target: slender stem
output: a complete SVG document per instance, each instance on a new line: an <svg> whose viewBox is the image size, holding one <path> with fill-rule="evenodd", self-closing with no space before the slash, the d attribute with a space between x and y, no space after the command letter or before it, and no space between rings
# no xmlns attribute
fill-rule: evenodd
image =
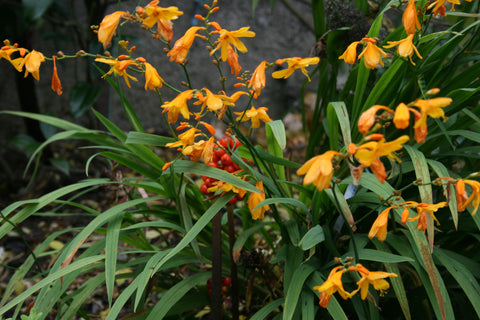
<svg viewBox="0 0 480 320"><path fill-rule="evenodd" d="M238 283L237 266L233 256L233 250L235 242L234 216L233 208L232 204L227 206L228 218L228 230L229 234L230 256L231 288L232 310L232 320L239 320L239 303L238 290L239 288Z"/></svg>

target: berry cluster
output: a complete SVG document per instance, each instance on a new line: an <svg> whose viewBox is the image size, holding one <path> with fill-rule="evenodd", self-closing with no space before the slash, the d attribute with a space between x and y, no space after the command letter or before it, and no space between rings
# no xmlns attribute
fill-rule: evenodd
<svg viewBox="0 0 480 320"><path fill-rule="evenodd" d="M227 292L228 292L228 288L231 286L231 282L232 282L230 277L226 277L222 278L222 294L224 300ZM212 280L210 277L207 281L207 285L208 295L211 296L212 292Z"/></svg>
<svg viewBox="0 0 480 320"><path fill-rule="evenodd" d="M212 161L208 163L208 166L224 170L230 173L233 173L240 170L237 164L232 161L231 156L232 151L236 150L241 144L236 138L234 139L228 136L224 136L219 140L214 148L213 152ZM200 186L200 190L203 194L208 195L214 192L212 187L216 186L218 180L207 176L202 176L204 183ZM243 195L238 194L228 203L232 204L243 199Z"/></svg>

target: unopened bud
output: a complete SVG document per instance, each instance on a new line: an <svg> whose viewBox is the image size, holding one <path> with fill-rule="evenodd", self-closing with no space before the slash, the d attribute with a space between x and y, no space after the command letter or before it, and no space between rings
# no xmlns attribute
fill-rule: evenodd
<svg viewBox="0 0 480 320"><path fill-rule="evenodd" d="M213 13L217 12L219 9L219 7L215 7L210 11Z"/></svg>
<svg viewBox="0 0 480 320"><path fill-rule="evenodd" d="M163 50L166 54L167 53L170 51L168 48L163 48Z"/></svg>
<svg viewBox="0 0 480 320"><path fill-rule="evenodd" d="M212 60L212 63L216 66L218 66L218 61L216 60Z"/></svg>
<svg viewBox="0 0 480 320"><path fill-rule="evenodd" d="M109 51L105 51L104 54L105 56L110 57L111 57L111 53Z"/></svg>
<svg viewBox="0 0 480 320"><path fill-rule="evenodd" d="M76 57L80 57L85 55L87 53L83 50L79 50L75 55Z"/></svg>
<svg viewBox="0 0 480 320"><path fill-rule="evenodd" d="M64 53L62 51L58 51L57 54L57 56L61 58L62 57L64 57Z"/></svg>
<svg viewBox="0 0 480 320"><path fill-rule="evenodd" d="M188 87L189 86L187 82L186 81L182 81L181 84L182 85L186 87Z"/></svg>

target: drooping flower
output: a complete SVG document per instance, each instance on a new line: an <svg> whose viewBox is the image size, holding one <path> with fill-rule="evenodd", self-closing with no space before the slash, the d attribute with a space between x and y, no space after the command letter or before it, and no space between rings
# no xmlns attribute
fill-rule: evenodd
<svg viewBox="0 0 480 320"><path fill-rule="evenodd" d="M259 208L255 209L255 208L258 204L266 199L264 190L263 183L264 182L260 181L256 183L256 188L262 191L257 193L253 192L251 193L247 201L248 207L254 220L260 219L264 220L264 213L270 209L269 205L263 206Z"/></svg>
<svg viewBox="0 0 480 320"><path fill-rule="evenodd" d="M391 206L384 210L379 214L377 218L374 222L369 232L368 236L371 240L373 237L377 237L379 241L383 241L385 240L387 235L387 231L388 219L390 210L397 208L396 206Z"/></svg>
<svg viewBox="0 0 480 320"><path fill-rule="evenodd" d="M419 22L417 14L417 10L415 4L415 0L410 0L402 16L402 23L408 35L415 34L416 30L421 28L420 22Z"/></svg>
<svg viewBox="0 0 480 320"><path fill-rule="evenodd" d="M443 15L441 16L446 16L446 11L445 4L446 0L437 0L435 1L426 8L430 9L433 8L434 17L435 16L438 14ZM455 11L455 5L459 5L461 1L457 0L448 0L448 2L450 2L452 6L451 9L451 11ZM470 2L473 0L468 0L466 1Z"/></svg>
<svg viewBox="0 0 480 320"><path fill-rule="evenodd" d="M178 136L179 140L175 142L169 143L166 144L166 147L173 148L182 147L186 147L191 145L194 143L195 137L196 137L202 134L199 133L201 131L196 128L191 128L189 129Z"/></svg>
<svg viewBox="0 0 480 320"><path fill-rule="evenodd" d="M369 285L373 285L374 289L379 291L381 296L383 296L390 286L388 282L384 278L391 277L397 277L398 275L394 273L391 273L379 271L370 271L360 264L357 264L353 269L359 272L362 278L357 282L358 287L360 291L361 299L365 300L368 294Z"/></svg>
<svg viewBox="0 0 480 320"><path fill-rule="evenodd" d="M98 62L104 63L112 66L110 70L102 77L105 77L113 73L117 75L118 76L123 76L126 83L129 88L131 87L129 80L130 79L135 81L139 81L136 78L128 74L127 73L127 68L131 65L138 65L132 60L128 59L124 60L116 59L96 58L95 61Z"/></svg>
<svg viewBox="0 0 480 320"><path fill-rule="evenodd" d="M358 41L355 41L349 45L345 51L338 59L342 59L347 63L353 65L355 62L357 58L356 54L357 52L356 47L362 42Z"/></svg>
<svg viewBox="0 0 480 320"><path fill-rule="evenodd" d="M252 89L255 93L255 97L258 97L265 86L266 79L265 78L265 69L267 62L268 61L262 61L257 67L252 75L250 80L248 84L248 88Z"/></svg>
<svg viewBox="0 0 480 320"><path fill-rule="evenodd" d="M363 55L365 67L372 69L376 68L379 63L383 68L384 64L382 60L382 56L386 57L387 55L382 49L375 45L376 40L371 38L363 38L362 40L366 42L366 46L363 51L362 51L358 57L360 59Z"/></svg>
<svg viewBox="0 0 480 320"><path fill-rule="evenodd" d="M170 61L174 60L178 63L183 63L188 55L189 50L193 43L195 37L198 30L203 29L203 28L198 26L194 26L189 28L186 32L183 37L182 37L176 41L173 47L166 55L170 57Z"/></svg>
<svg viewBox="0 0 480 320"><path fill-rule="evenodd" d="M379 105L374 105L362 113L358 121L358 126L359 132L365 135L368 132L375 122L375 117L376 113L380 110L384 110L389 112L392 113L393 111L389 108L385 106Z"/></svg>
<svg viewBox="0 0 480 320"><path fill-rule="evenodd" d="M342 266L338 266L333 268L330 273L326 281L322 285L313 287L313 290L316 290L320 292L320 299L319 303L321 307L326 308L328 305L331 297L334 293L338 292L342 298L346 300L351 297L351 294L344 289L342 281L342 276L346 271Z"/></svg>
<svg viewBox="0 0 480 320"><path fill-rule="evenodd" d="M104 50L109 46L118 26L120 19L124 16L129 16L129 13L124 11L117 11L104 17L99 27L97 35L98 37L98 41L103 44Z"/></svg>
<svg viewBox="0 0 480 320"><path fill-rule="evenodd" d="M445 122L447 119L442 108L443 108L451 104L452 100L451 98L443 97L429 99L427 100L419 99L412 103L412 105L417 107L420 109L419 116L416 112L414 128L419 130L418 139L417 138L417 130L415 133L416 137L416 141L420 143L424 141L427 133L427 120L428 116L435 118L442 118Z"/></svg>
<svg viewBox="0 0 480 320"><path fill-rule="evenodd" d="M397 52L397 54L403 57L408 57L413 65L415 65L415 64L412 59L414 52L420 59L424 59L422 57L413 43L413 40L414 34L409 34L406 38L398 41L387 41L388 45L384 46L384 48L391 48L398 45Z"/></svg>
<svg viewBox="0 0 480 320"><path fill-rule="evenodd" d="M255 37L255 32L249 30L249 27L244 27L234 31L229 31L225 29L221 29L213 32L219 33L219 37L215 43L216 46L210 53L212 56L220 47L221 51L221 61L227 61L228 57L228 48L230 44L236 49L243 53L248 51L244 43L238 38L245 37Z"/></svg>
<svg viewBox="0 0 480 320"><path fill-rule="evenodd" d="M458 211L461 212L465 210L467 206L473 205L472 216L476 214L480 204L480 182L476 181L477 180L465 179L466 180L459 179L456 185L457 199L457 203ZM471 194L467 197L467 193L465 190L465 184L470 186L472 190Z"/></svg>
<svg viewBox="0 0 480 320"><path fill-rule="evenodd" d="M439 220L435 217L434 212L438 211L438 209L445 207L447 204L447 202L442 202L435 204L418 203L414 201L408 201L400 204L400 205L407 206L412 208L416 208L417 212L417 216L407 219L410 221L414 221L418 220L417 225L417 229L424 232L427 228L427 214L430 214L433 219L439 224Z"/></svg>
<svg viewBox="0 0 480 320"><path fill-rule="evenodd" d="M156 88L161 88L163 85L164 81L159 75L156 69L149 63L145 62L144 64L145 68L145 90L150 89L150 90L154 90Z"/></svg>
<svg viewBox="0 0 480 320"><path fill-rule="evenodd" d="M397 129L404 129L408 127L410 122L410 112L408 107L404 103L400 103L395 110L394 118L393 120L394 124Z"/></svg>
<svg viewBox="0 0 480 320"><path fill-rule="evenodd" d="M233 74L238 75L242 68L238 60L238 54L234 48L230 45L229 44L228 49L227 62L230 67L232 75Z"/></svg>
<svg viewBox="0 0 480 320"><path fill-rule="evenodd" d="M58 76L56 64L56 56L53 56L53 73L52 77L51 86L52 90L58 94L56 95L61 95L62 93L62 87L61 82Z"/></svg>
<svg viewBox="0 0 480 320"><path fill-rule="evenodd" d="M182 114L183 117L188 120L190 117L190 113L188 108L187 101L191 99L193 94L194 90L186 90L178 95L171 101L165 103L160 107L164 108L164 112L168 112L168 120L171 124L175 123L178 119L179 114Z"/></svg>
<svg viewBox="0 0 480 320"><path fill-rule="evenodd" d="M278 64L282 64L286 61L288 65L287 69L277 71L273 72L272 77L278 79L283 78L287 78L291 76L295 70L300 69L302 72L308 79L310 82L310 78L306 69L310 65L318 64L320 60L319 57L305 58L295 57L291 57L293 58L280 59Z"/></svg>
<svg viewBox="0 0 480 320"><path fill-rule="evenodd" d="M305 175L303 182L303 186L304 185L314 184L319 191L330 188L330 183L332 179L334 172L332 161L335 156L341 156L342 154L336 151L330 150L322 154L314 157L307 161L302 167L297 170L297 175Z"/></svg>
<svg viewBox="0 0 480 320"><path fill-rule="evenodd" d="M23 58L25 54L25 49L16 47L17 46L10 46L10 44L8 40L3 41L6 45L1 48L0 53L0 59L5 59L11 63L18 72L22 72L23 65L22 63L24 58ZM11 56L14 52L19 52L21 56L12 60Z"/></svg>
<svg viewBox="0 0 480 320"><path fill-rule="evenodd" d="M39 69L41 65L41 63L45 61L43 54L35 50L33 50L30 52L24 57L19 66L20 70L25 66L25 76L26 78L30 72L36 80L39 80Z"/></svg>
<svg viewBox="0 0 480 320"><path fill-rule="evenodd" d="M251 120L252 126L252 128L259 128L260 126L260 120L266 123L272 121L272 119L267 115L268 108L264 107L255 108L253 105L251 108L244 113L242 112L236 112L234 113L240 116L235 120L238 121L244 122L250 120Z"/></svg>
<svg viewBox="0 0 480 320"><path fill-rule="evenodd" d="M149 3L143 10L137 10L137 14L144 25L151 29L157 23L157 33L164 38L167 42L171 42L173 35L173 25L171 21L177 19L181 15L183 15L183 12L178 10L178 7L171 6L167 8L159 7L158 4L158 0L154 0Z"/></svg>

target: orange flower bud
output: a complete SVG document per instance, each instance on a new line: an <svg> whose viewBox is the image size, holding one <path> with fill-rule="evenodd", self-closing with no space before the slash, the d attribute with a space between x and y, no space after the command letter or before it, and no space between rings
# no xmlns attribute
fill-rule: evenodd
<svg viewBox="0 0 480 320"><path fill-rule="evenodd" d="M410 120L410 112L408 108L404 103L400 103L397 107L395 111L395 113L393 121L395 125L396 128L400 129L404 129L408 127Z"/></svg>
<svg viewBox="0 0 480 320"><path fill-rule="evenodd" d="M405 207L402 213L401 221L402 223L406 223L409 217L409 209L406 207Z"/></svg>

